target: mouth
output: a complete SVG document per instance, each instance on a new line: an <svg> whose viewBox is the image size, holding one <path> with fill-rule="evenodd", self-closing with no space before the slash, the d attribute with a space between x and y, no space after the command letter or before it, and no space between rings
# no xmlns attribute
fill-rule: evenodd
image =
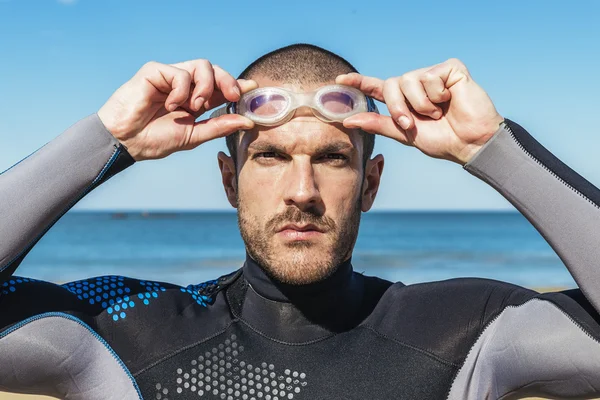
<svg viewBox="0 0 600 400"><path fill-rule="evenodd" d="M324 234L324 230L321 228L313 224L300 225L294 224L287 224L277 230L277 234L283 237L284 239L296 241L301 240L309 240L317 238Z"/></svg>

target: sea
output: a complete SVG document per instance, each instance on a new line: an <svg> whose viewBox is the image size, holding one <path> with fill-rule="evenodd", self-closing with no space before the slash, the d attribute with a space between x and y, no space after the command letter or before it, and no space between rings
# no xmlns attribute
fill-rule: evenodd
<svg viewBox="0 0 600 400"><path fill-rule="evenodd" d="M31 251L17 271L17 275L60 283L102 275L118 275L185 285L207 281L238 269L245 260L245 249L238 230L236 213L227 212L91 212L73 210L59 220ZM575 283L562 262L533 226L518 212L375 212L363 214L358 238L352 259L354 271L408 284L464 277L480 277L505 281L531 288L576 287Z"/></svg>

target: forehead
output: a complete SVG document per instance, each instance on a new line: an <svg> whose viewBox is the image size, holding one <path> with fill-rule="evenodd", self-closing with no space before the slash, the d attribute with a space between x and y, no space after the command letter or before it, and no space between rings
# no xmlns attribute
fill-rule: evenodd
<svg viewBox="0 0 600 400"><path fill-rule="evenodd" d="M284 124L272 127L258 126L248 131L242 131L239 144L242 150L247 150L251 143L270 143L296 149L310 149L324 146L333 143L345 142L350 144L358 150L362 150L362 142L357 130L344 128L341 123L326 123L316 118L310 109L304 107L296 110L293 118ZM253 76L249 79L255 80L259 87L280 87L297 92L311 92L323 86L335 84L335 80L322 82L285 82L274 80L266 76Z"/></svg>
<svg viewBox="0 0 600 400"><path fill-rule="evenodd" d="M250 78L258 83L258 87L280 87L288 89L293 91L300 92L308 92L313 91L323 86L335 84L335 80L319 82L279 81L263 75L257 75Z"/></svg>

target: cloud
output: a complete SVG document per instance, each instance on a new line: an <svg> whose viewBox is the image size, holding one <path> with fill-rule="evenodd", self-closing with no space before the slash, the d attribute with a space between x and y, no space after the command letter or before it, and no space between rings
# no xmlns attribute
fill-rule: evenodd
<svg viewBox="0 0 600 400"><path fill-rule="evenodd" d="M66 5L71 5L75 4L78 0L57 0L58 2L58 3Z"/></svg>

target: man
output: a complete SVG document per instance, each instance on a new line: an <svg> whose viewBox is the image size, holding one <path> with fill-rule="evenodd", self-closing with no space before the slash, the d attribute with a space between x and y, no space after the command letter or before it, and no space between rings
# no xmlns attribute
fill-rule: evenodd
<svg viewBox="0 0 600 400"><path fill-rule="evenodd" d="M0 177L1 219L0 267L3 290L0 300L0 387L5 390L45 394L72 399L431 399L497 399L536 394L557 397L582 397L600 394L600 328L596 311L600 305L599 258L600 191L549 153L516 123L502 118L460 61L452 60L384 81L358 74L350 64L334 54L314 46L296 44L261 57L236 79L204 59L171 65L148 63L98 110ZM217 155L228 200L238 210L239 224L249 257L241 270L215 280L185 287L113 276L93 278L60 286L11 276L32 246L75 203L94 188L136 161L160 158L225 135L231 155ZM555 249L582 289L545 295L502 282L479 279L461 279L406 286L352 272L351 259L361 213L370 209L376 196L384 163L382 155L371 158L375 133L391 137L430 156L454 161L498 190L524 214ZM231 101L226 114L195 123L198 115ZM386 103L392 117L377 114L370 97Z"/></svg>

